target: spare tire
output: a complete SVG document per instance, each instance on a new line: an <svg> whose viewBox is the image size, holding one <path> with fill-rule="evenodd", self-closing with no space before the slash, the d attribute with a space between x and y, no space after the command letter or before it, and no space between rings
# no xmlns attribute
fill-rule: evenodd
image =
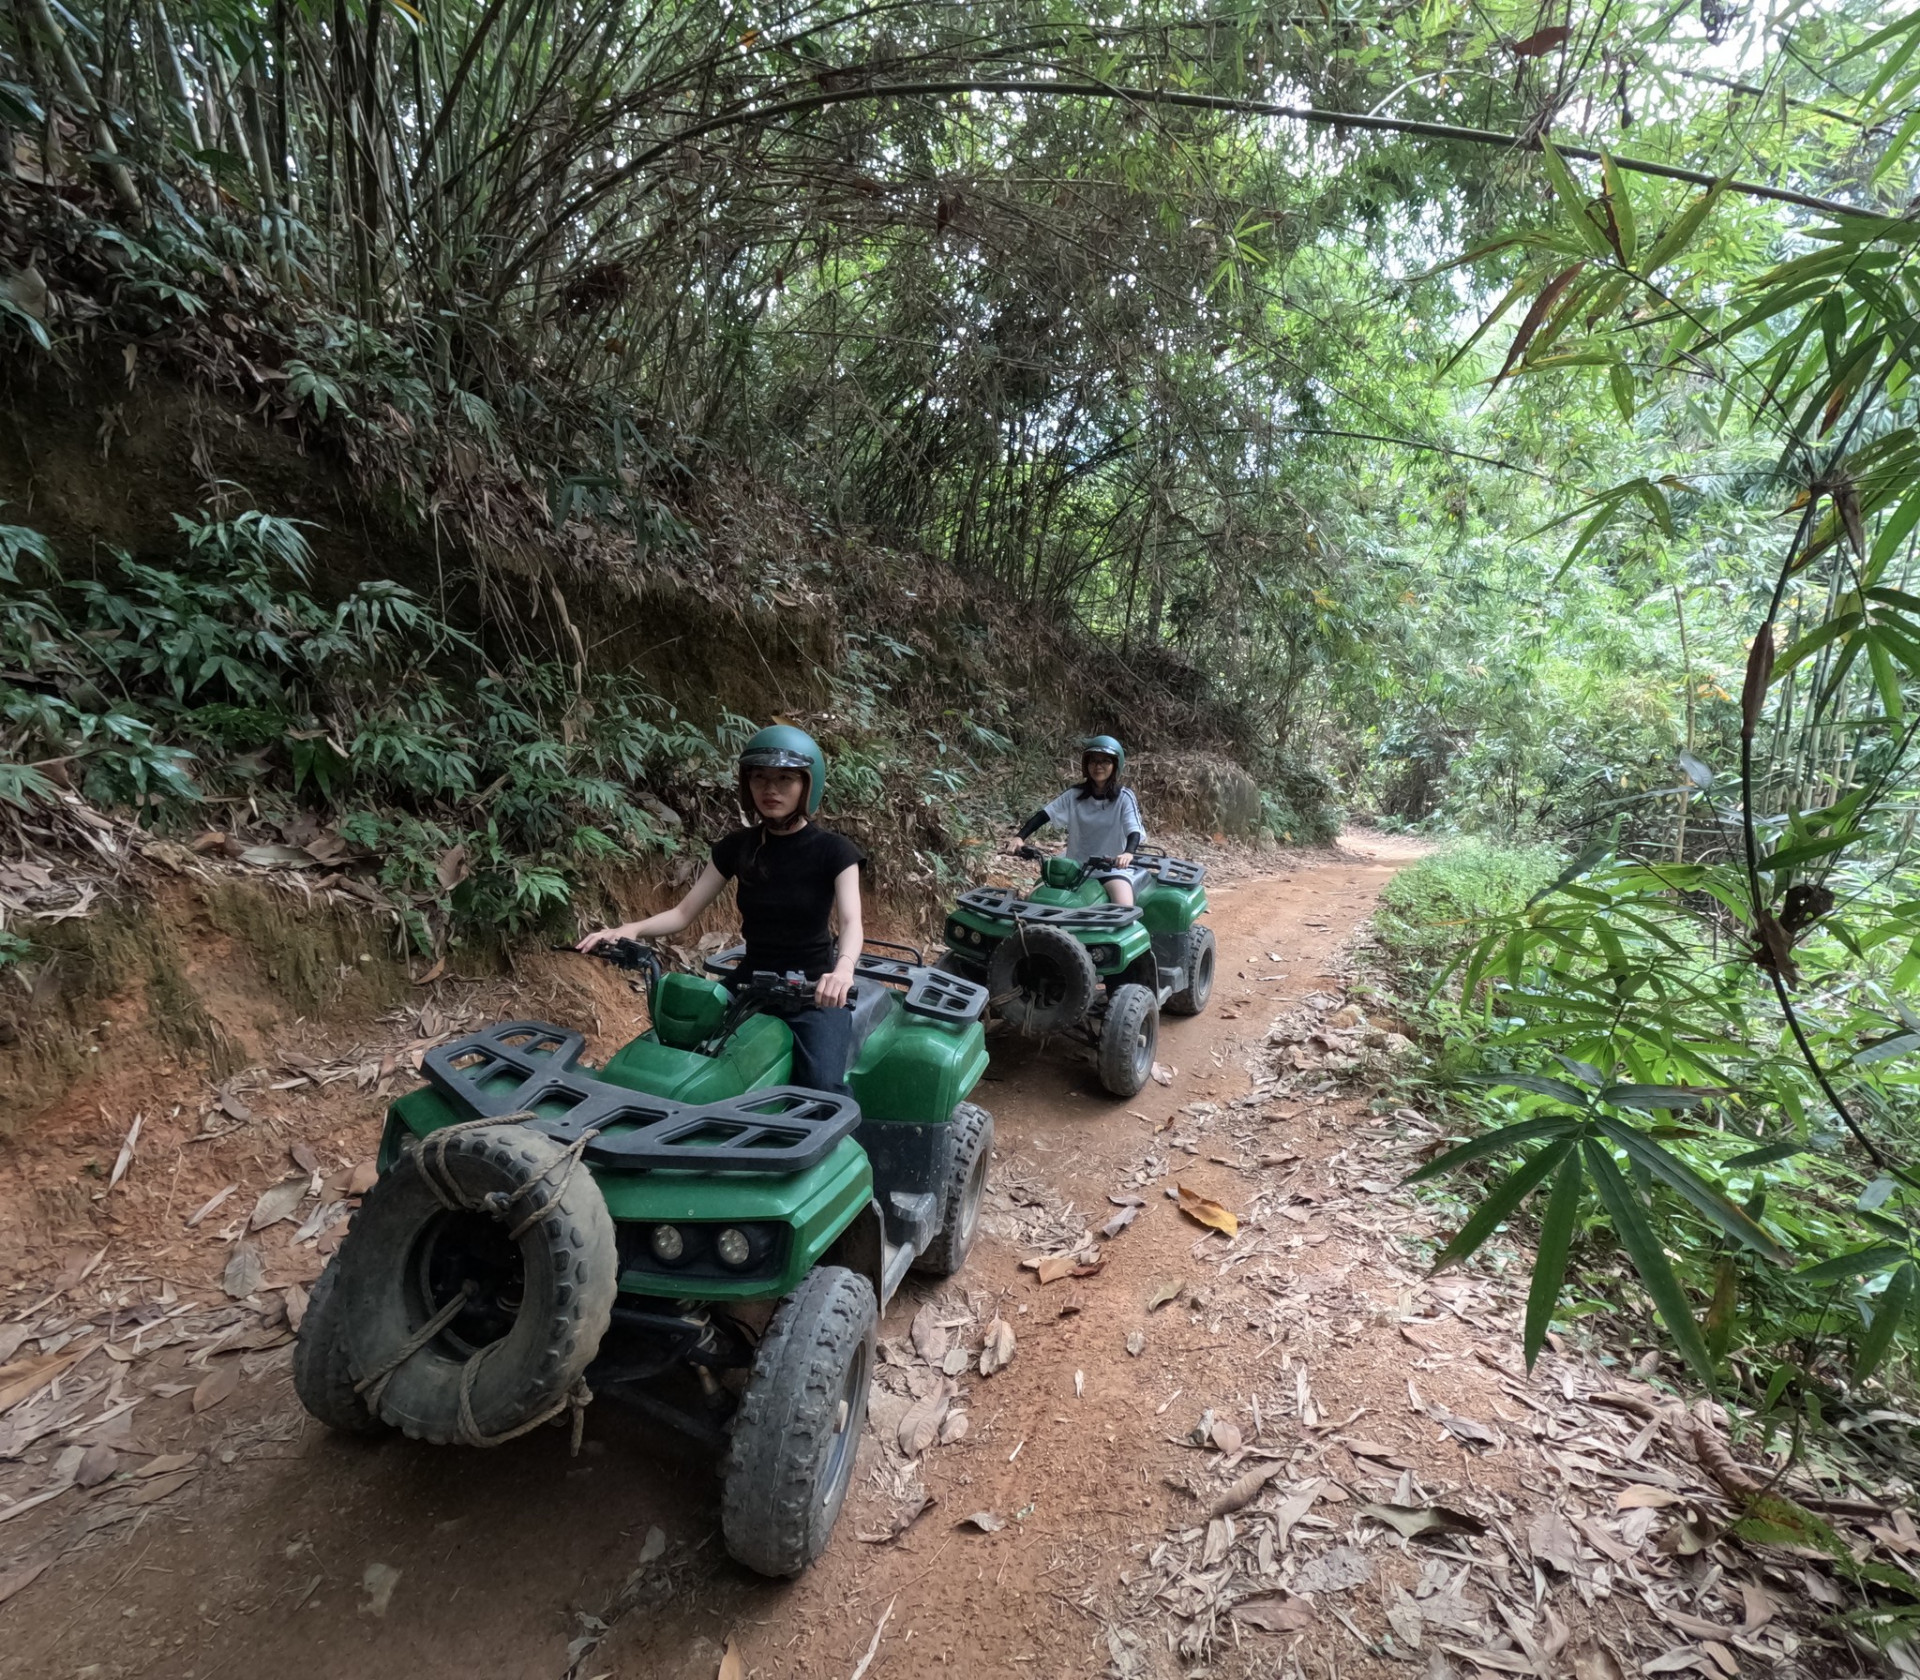
<svg viewBox="0 0 1920 1680"><path fill-rule="evenodd" d="M357 1213L339 1253L339 1288L352 1369L373 1413L412 1437L438 1443L497 1444L555 1414L567 1404L608 1327L618 1280L614 1228L595 1180L564 1145L517 1124L498 1123L452 1128L412 1149L379 1178ZM464 1295L467 1304L410 1353L430 1323Z"/></svg>
<svg viewBox="0 0 1920 1680"><path fill-rule="evenodd" d="M1085 1018L1100 984L1088 949L1063 929L1022 922L994 948L988 967L987 985L993 1004L1002 1017L1024 1034L1040 1037L1076 1025Z"/></svg>

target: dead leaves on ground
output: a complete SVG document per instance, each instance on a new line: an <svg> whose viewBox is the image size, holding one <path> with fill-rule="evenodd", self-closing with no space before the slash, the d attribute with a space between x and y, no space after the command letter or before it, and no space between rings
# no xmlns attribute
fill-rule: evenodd
<svg viewBox="0 0 1920 1680"><path fill-rule="evenodd" d="M1238 1237L1239 1221L1235 1214L1218 1202L1190 1189L1185 1183L1179 1183L1176 1187L1179 1210L1200 1224L1222 1233L1231 1238Z"/></svg>

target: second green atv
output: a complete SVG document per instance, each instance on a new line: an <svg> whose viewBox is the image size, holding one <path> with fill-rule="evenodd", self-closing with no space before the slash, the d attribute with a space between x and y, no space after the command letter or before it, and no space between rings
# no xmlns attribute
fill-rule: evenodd
<svg viewBox="0 0 1920 1680"><path fill-rule="evenodd" d="M294 1387L308 1411L335 1430L360 1435L392 1428L434 1443L497 1446L572 1410L577 1434L586 1401L607 1395L724 1453L720 1526L729 1553L761 1574L794 1576L822 1551L845 1499L866 1414L879 1314L911 1268L944 1276L960 1270L976 1235L993 1139L992 1116L968 1100L988 1061L980 1023L986 992L919 959L862 952L853 989L852 1097L791 1085L792 1035L778 1011L812 1002L814 983L796 975L736 976L737 950L707 964L719 980L663 971L645 945L614 940L594 952L646 978L654 1025L597 1067L581 1061L582 1035L540 1022L506 1022L427 1053L424 1084L391 1104L375 1183L311 1295L295 1348Z"/></svg>
<svg viewBox="0 0 1920 1680"><path fill-rule="evenodd" d="M1118 1097L1135 1096L1150 1076L1157 1049L1159 1014L1196 1015L1204 1011L1214 985L1214 931L1198 920L1208 909L1204 864L1149 852L1136 853L1127 872L1137 902L1131 907L1110 902L1098 875L1113 871L1112 859L1094 858L1083 864L1023 844L1014 855L1040 863L1039 884L1024 897L1007 888L983 886L961 894L946 918L947 951L939 966L987 987L993 1011L1026 1037L1043 1038L1066 1032L1090 1043L1104 1089Z"/></svg>

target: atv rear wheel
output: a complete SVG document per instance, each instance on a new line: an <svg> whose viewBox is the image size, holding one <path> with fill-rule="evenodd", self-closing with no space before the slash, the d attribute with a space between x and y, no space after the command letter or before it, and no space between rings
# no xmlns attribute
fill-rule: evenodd
<svg viewBox="0 0 1920 1680"><path fill-rule="evenodd" d="M987 985L995 1008L1016 1029L1029 1036L1042 1036L1071 1028L1084 1020L1099 987L1098 977L1088 948L1064 930L1048 926L1020 924L994 949L988 967Z"/></svg>
<svg viewBox="0 0 1920 1680"><path fill-rule="evenodd" d="M778 1307L759 1345L735 1421L723 1474L722 1527L726 1550L739 1562L765 1576L796 1577L825 1548L847 1492L864 1423L875 1355L878 1309L871 1283L845 1267L823 1266L814 1269Z"/></svg>
<svg viewBox="0 0 1920 1680"><path fill-rule="evenodd" d="M1213 988L1215 973L1215 937L1211 926L1197 925L1189 930L1184 954L1185 986L1167 999L1163 1007L1169 1013L1186 1016L1199 1015L1205 1008Z"/></svg>
<svg viewBox="0 0 1920 1680"><path fill-rule="evenodd" d="M1102 1086L1111 1094L1125 1099L1138 1094L1151 1074L1157 1043L1159 1009L1154 994L1142 985L1125 984L1111 994L1097 1049L1097 1069Z"/></svg>
<svg viewBox="0 0 1920 1680"><path fill-rule="evenodd" d="M311 1290L294 1346L292 1376L295 1393L308 1413L327 1427L342 1434L369 1436L384 1433L388 1426L370 1409L356 1388L349 1361L344 1306L338 1291L339 1260L330 1259Z"/></svg>
<svg viewBox="0 0 1920 1680"><path fill-rule="evenodd" d="M992 1114L974 1103L957 1104L950 1121L952 1145L948 1169L940 1191L941 1222L937 1235L915 1263L914 1270L936 1276L950 1276L962 1269L977 1232L980 1208L984 1196L994 1133Z"/></svg>

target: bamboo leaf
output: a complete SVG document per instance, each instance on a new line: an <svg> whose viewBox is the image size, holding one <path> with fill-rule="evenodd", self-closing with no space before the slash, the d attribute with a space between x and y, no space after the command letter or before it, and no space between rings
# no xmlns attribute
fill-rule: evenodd
<svg viewBox="0 0 1920 1680"><path fill-rule="evenodd" d="M1903 1244L1888 1242L1863 1247L1796 1270L1790 1274L1794 1281L1807 1284L1824 1284L1840 1282L1872 1272L1877 1272L1908 1259L1908 1250Z"/></svg>
<svg viewBox="0 0 1920 1680"><path fill-rule="evenodd" d="M1600 1141L1589 1138L1582 1146L1586 1167L1616 1232L1668 1332L1703 1383L1712 1389L1716 1380L1712 1360L1686 1297L1636 1198Z"/></svg>
<svg viewBox="0 0 1920 1680"><path fill-rule="evenodd" d="M1542 160L1554 189L1568 213L1579 236L1593 254L1604 258L1613 255L1611 241L1590 215L1586 196L1578 186L1562 157L1549 141L1543 138L1541 145Z"/></svg>
<svg viewBox="0 0 1920 1680"><path fill-rule="evenodd" d="M1436 1258L1430 1272L1437 1273L1449 1265L1474 1253L1513 1212L1531 1191L1572 1151L1575 1142L1569 1138L1537 1151L1489 1192L1485 1200Z"/></svg>
<svg viewBox="0 0 1920 1680"><path fill-rule="evenodd" d="M1552 1314L1563 1289L1583 1188L1580 1152L1569 1143L1565 1149L1540 1230L1528 1299L1523 1342L1525 1362L1530 1372L1550 1328Z"/></svg>
<svg viewBox="0 0 1920 1680"><path fill-rule="evenodd" d="M1584 1124L1579 1116L1541 1116L1502 1127L1453 1148L1408 1176L1403 1182L1413 1184L1432 1179L1467 1163L1526 1143L1561 1137Z"/></svg>
<svg viewBox="0 0 1920 1680"><path fill-rule="evenodd" d="M1616 1120L1602 1119L1596 1123L1602 1133L1651 1174L1672 1189L1730 1237L1779 1265L1791 1265L1792 1258L1744 1209L1653 1140Z"/></svg>
<svg viewBox="0 0 1920 1680"><path fill-rule="evenodd" d="M1876 1372L1890 1351L1894 1335L1905 1318L1914 1294L1916 1275L1914 1262L1908 1261L1899 1267L1873 1307L1871 1323L1859 1346L1853 1368L1853 1380L1857 1383L1864 1381Z"/></svg>
<svg viewBox="0 0 1920 1680"><path fill-rule="evenodd" d="M1632 268L1638 245L1635 216L1627 181L1609 153L1602 151L1604 202L1611 216L1614 248L1622 264Z"/></svg>

